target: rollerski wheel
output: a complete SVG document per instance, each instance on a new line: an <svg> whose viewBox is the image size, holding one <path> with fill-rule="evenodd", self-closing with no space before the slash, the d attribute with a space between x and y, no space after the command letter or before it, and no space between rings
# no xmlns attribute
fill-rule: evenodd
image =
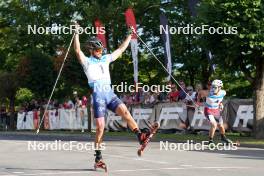
<svg viewBox="0 0 264 176"><path fill-rule="evenodd" d="M101 169L103 169L106 173L107 171L107 165L101 160L99 161L98 162L94 164L94 169L96 172L98 168Z"/></svg>

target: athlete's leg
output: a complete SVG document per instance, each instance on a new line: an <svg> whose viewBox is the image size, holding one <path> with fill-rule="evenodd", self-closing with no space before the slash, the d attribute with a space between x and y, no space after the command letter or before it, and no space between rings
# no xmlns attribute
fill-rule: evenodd
<svg viewBox="0 0 264 176"><path fill-rule="evenodd" d="M225 135L225 127L224 129L223 121L222 117L219 117L219 121L217 126L218 126L221 136L224 135Z"/></svg>
<svg viewBox="0 0 264 176"><path fill-rule="evenodd" d="M98 117L100 118L96 118L96 130L95 143L96 147L95 145L96 148L100 148L100 145L102 142L104 131L105 125L105 121L104 117Z"/></svg>
<svg viewBox="0 0 264 176"><path fill-rule="evenodd" d="M114 112L120 116L127 122L129 127L135 134L136 135L138 140L140 144L142 144L147 140L149 135L150 135L150 132L146 132L142 133L139 128L137 124L131 115L126 106L122 102L115 94L111 94L112 99L109 102L107 106L107 108Z"/></svg>
<svg viewBox="0 0 264 176"><path fill-rule="evenodd" d="M232 143L232 141L225 136L225 127L224 126L222 117L220 117L219 120L218 127L220 131L221 139L223 142L228 143Z"/></svg>
<svg viewBox="0 0 264 176"><path fill-rule="evenodd" d="M101 150L100 145L102 143L104 131L105 125L105 120L104 118L106 110L106 103L105 99L104 94L103 92L93 92L93 102L94 118L96 122L96 128L95 145L95 162L98 163L102 158Z"/></svg>
<svg viewBox="0 0 264 176"><path fill-rule="evenodd" d="M211 140L212 141L217 127L217 123L214 116L212 115L208 115L208 118L210 122L211 127L209 133L209 142Z"/></svg>
<svg viewBox="0 0 264 176"><path fill-rule="evenodd" d="M150 135L150 132L149 131L145 132L141 132L139 129L138 125L137 124L131 115L126 106L122 103L123 104L118 105L118 107L117 107L115 112L120 116L127 121L129 128L135 133L140 144L142 144L147 140L149 135Z"/></svg>
<svg viewBox="0 0 264 176"><path fill-rule="evenodd" d="M138 129L138 125L137 124L131 115L126 106L113 92L109 92L108 96L110 97L109 101L107 103L107 108L111 110L111 111L116 113L116 114L120 116L128 123L128 127L133 131L136 129Z"/></svg>
<svg viewBox="0 0 264 176"><path fill-rule="evenodd" d="M136 129L138 129L138 125L137 124L131 115L126 106L122 103L123 104L118 105L118 108L117 106L115 113L116 111L116 114L120 116L127 122L129 127L132 131Z"/></svg>
<svg viewBox="0 0 264 176"><path fill-rule="evenodd" d="M100 148L103 138L104 129L105 125L105 122L104 117L99 117L97 118L96 119L96 129L95 144L95 157L96 155L95 162L96 162L100 161L102 158L102 156Z"/></svg>

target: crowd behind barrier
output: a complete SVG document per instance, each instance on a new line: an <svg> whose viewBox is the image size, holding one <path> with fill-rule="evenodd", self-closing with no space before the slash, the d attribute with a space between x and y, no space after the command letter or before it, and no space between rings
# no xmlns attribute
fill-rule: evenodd
<svg viewBox="0 0 264 176"><path fill-rule="evenodd" d="M180 89L175 84L169 83L171 88L171 92L159 92L158 90L146 92L141 88L136 92L124 93L120 95L120 99L125 103L141 129L149 127L149 121L159 121L161 125L159 130L167 130L169 129L191 131L189 130L208 130L210 127L208 122L203 114L198 113L197 107L195 109L194 102L200 106L204 103L210 89L210 82L203 87L201 84L197 84L194 89L192 86L185 86L185 82L181 80L179 81ZM76 91L73 91L73 97L67 96L63 102L60 102L52 99L47 107L48 102L47 100L41 101L32 100L28 103L24 103L19 110L17 114L17 129L37 129L41 116L44 112L44 108L48 110L44 117L43 128L48 130L59 129L83 129L81 130L87 129L88 117L89 115L93 119L93 110L91 107L93 103L92 97L85 97L79 98ZM251 131L252 129L253 109L252 100L229 100L224 102L225 106L222 115L225 120L226 126L229 130L240 131ZM108 111L106 115L106 129L112 131L122 131L127 130L127 124L122 119L122 118L113 113ZM4 108L1 108L0 120L0 126L7 128L8 125L1 125L2 124L7 123L8 119L6 114ZM87 114L87 107L89 104L91 114ZM95 129L95 125L93 121L91 124L92 129ZM200 110L204 110L202 106Z"/></svg>
<svg viewBox="0 0 264 176"><path fill-rule="evenodd" d="M142 105L137 105L129 106L129 109L133 117L138 124L140 129L149 128L149 122L157 121L160 122L160 130L170 130L172 129L181 131L186 130L206 131L209 130L210 126L207 120L203 114L198 113L198 109L189 106L182 102L177 102L173 103L158 103L151 107ZM44 129L50 130L59 129L68 129L72 130L83 129L88 129L88 114L87 108L67 109L49 110L44 117ZM252 100L241 100L229 100L224 102L224 109L222 113L227 129L234 131L245 131L249 132L252 130L253 118L253 109ZM36 129L38 126L40 115L40 111L31 111L27 112L18 113L17 124L17 130L26 129ZM121 117L110 111L108 111L106 117L106 130L113 131L124 131L128 129L126 122ZM94 121L92 121L91 128L95 129ZM93 113L91 108L91 117Z"/></svg>

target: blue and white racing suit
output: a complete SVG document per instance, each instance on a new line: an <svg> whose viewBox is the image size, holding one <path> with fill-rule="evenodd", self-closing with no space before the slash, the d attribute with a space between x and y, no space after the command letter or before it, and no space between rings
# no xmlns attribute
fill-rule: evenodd
<svg viewBox="0 0 264 176"><path fill-rule="evenodd" d="M89 86L93 89L92 98L93 96L93 102L94 114L95 118L102 117L104 117L106 112L107 108L114 112L116 111L116 109L122 102L114 93L112 89L111 88L111 81L109 69L109 64L113 61L111 53L106 55L104 55L99 59L98 59L92 56L88 57L86 57L84 63L83 61L82 66L87 77Z"/></svg>

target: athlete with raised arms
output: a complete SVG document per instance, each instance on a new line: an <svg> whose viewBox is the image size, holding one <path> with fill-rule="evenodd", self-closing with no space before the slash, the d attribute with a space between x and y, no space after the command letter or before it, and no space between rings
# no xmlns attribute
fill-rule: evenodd
<svg viewBox="0 0 264 176"><path fill-rule="evenodd" d="M90 53L90 57L86 57L80 48L79 35L77 31L74 39L74 49L76 53L78 59L88 79L88 84L93 90L92 96L93 98L93 104L94 116L96 123L96 132L95 143L96 147L99 147L95 152L95 168L97 167L106 168L106 166L102 159L102 154L100 149L100 144L102 143L104 130L105 126L105 118L106 110L108 109L114 112L118 115L122 117L127 123L130 129L135 133L140 144L145 143L150 134L149 132L144 133L140 131L138 126L125 105L115 94L111 88L111 81L109 69L109 64L113 62L118 58L119 58L129 45L131 38L133 32L135 32L132 26L129 30L129 34L121 45L115 51L110 54L103 55L103 47L102 43L99 39L95 38L90 38L87 43L87 47ZM76 32L79 28L79 26L76 22Z"/></svg>

